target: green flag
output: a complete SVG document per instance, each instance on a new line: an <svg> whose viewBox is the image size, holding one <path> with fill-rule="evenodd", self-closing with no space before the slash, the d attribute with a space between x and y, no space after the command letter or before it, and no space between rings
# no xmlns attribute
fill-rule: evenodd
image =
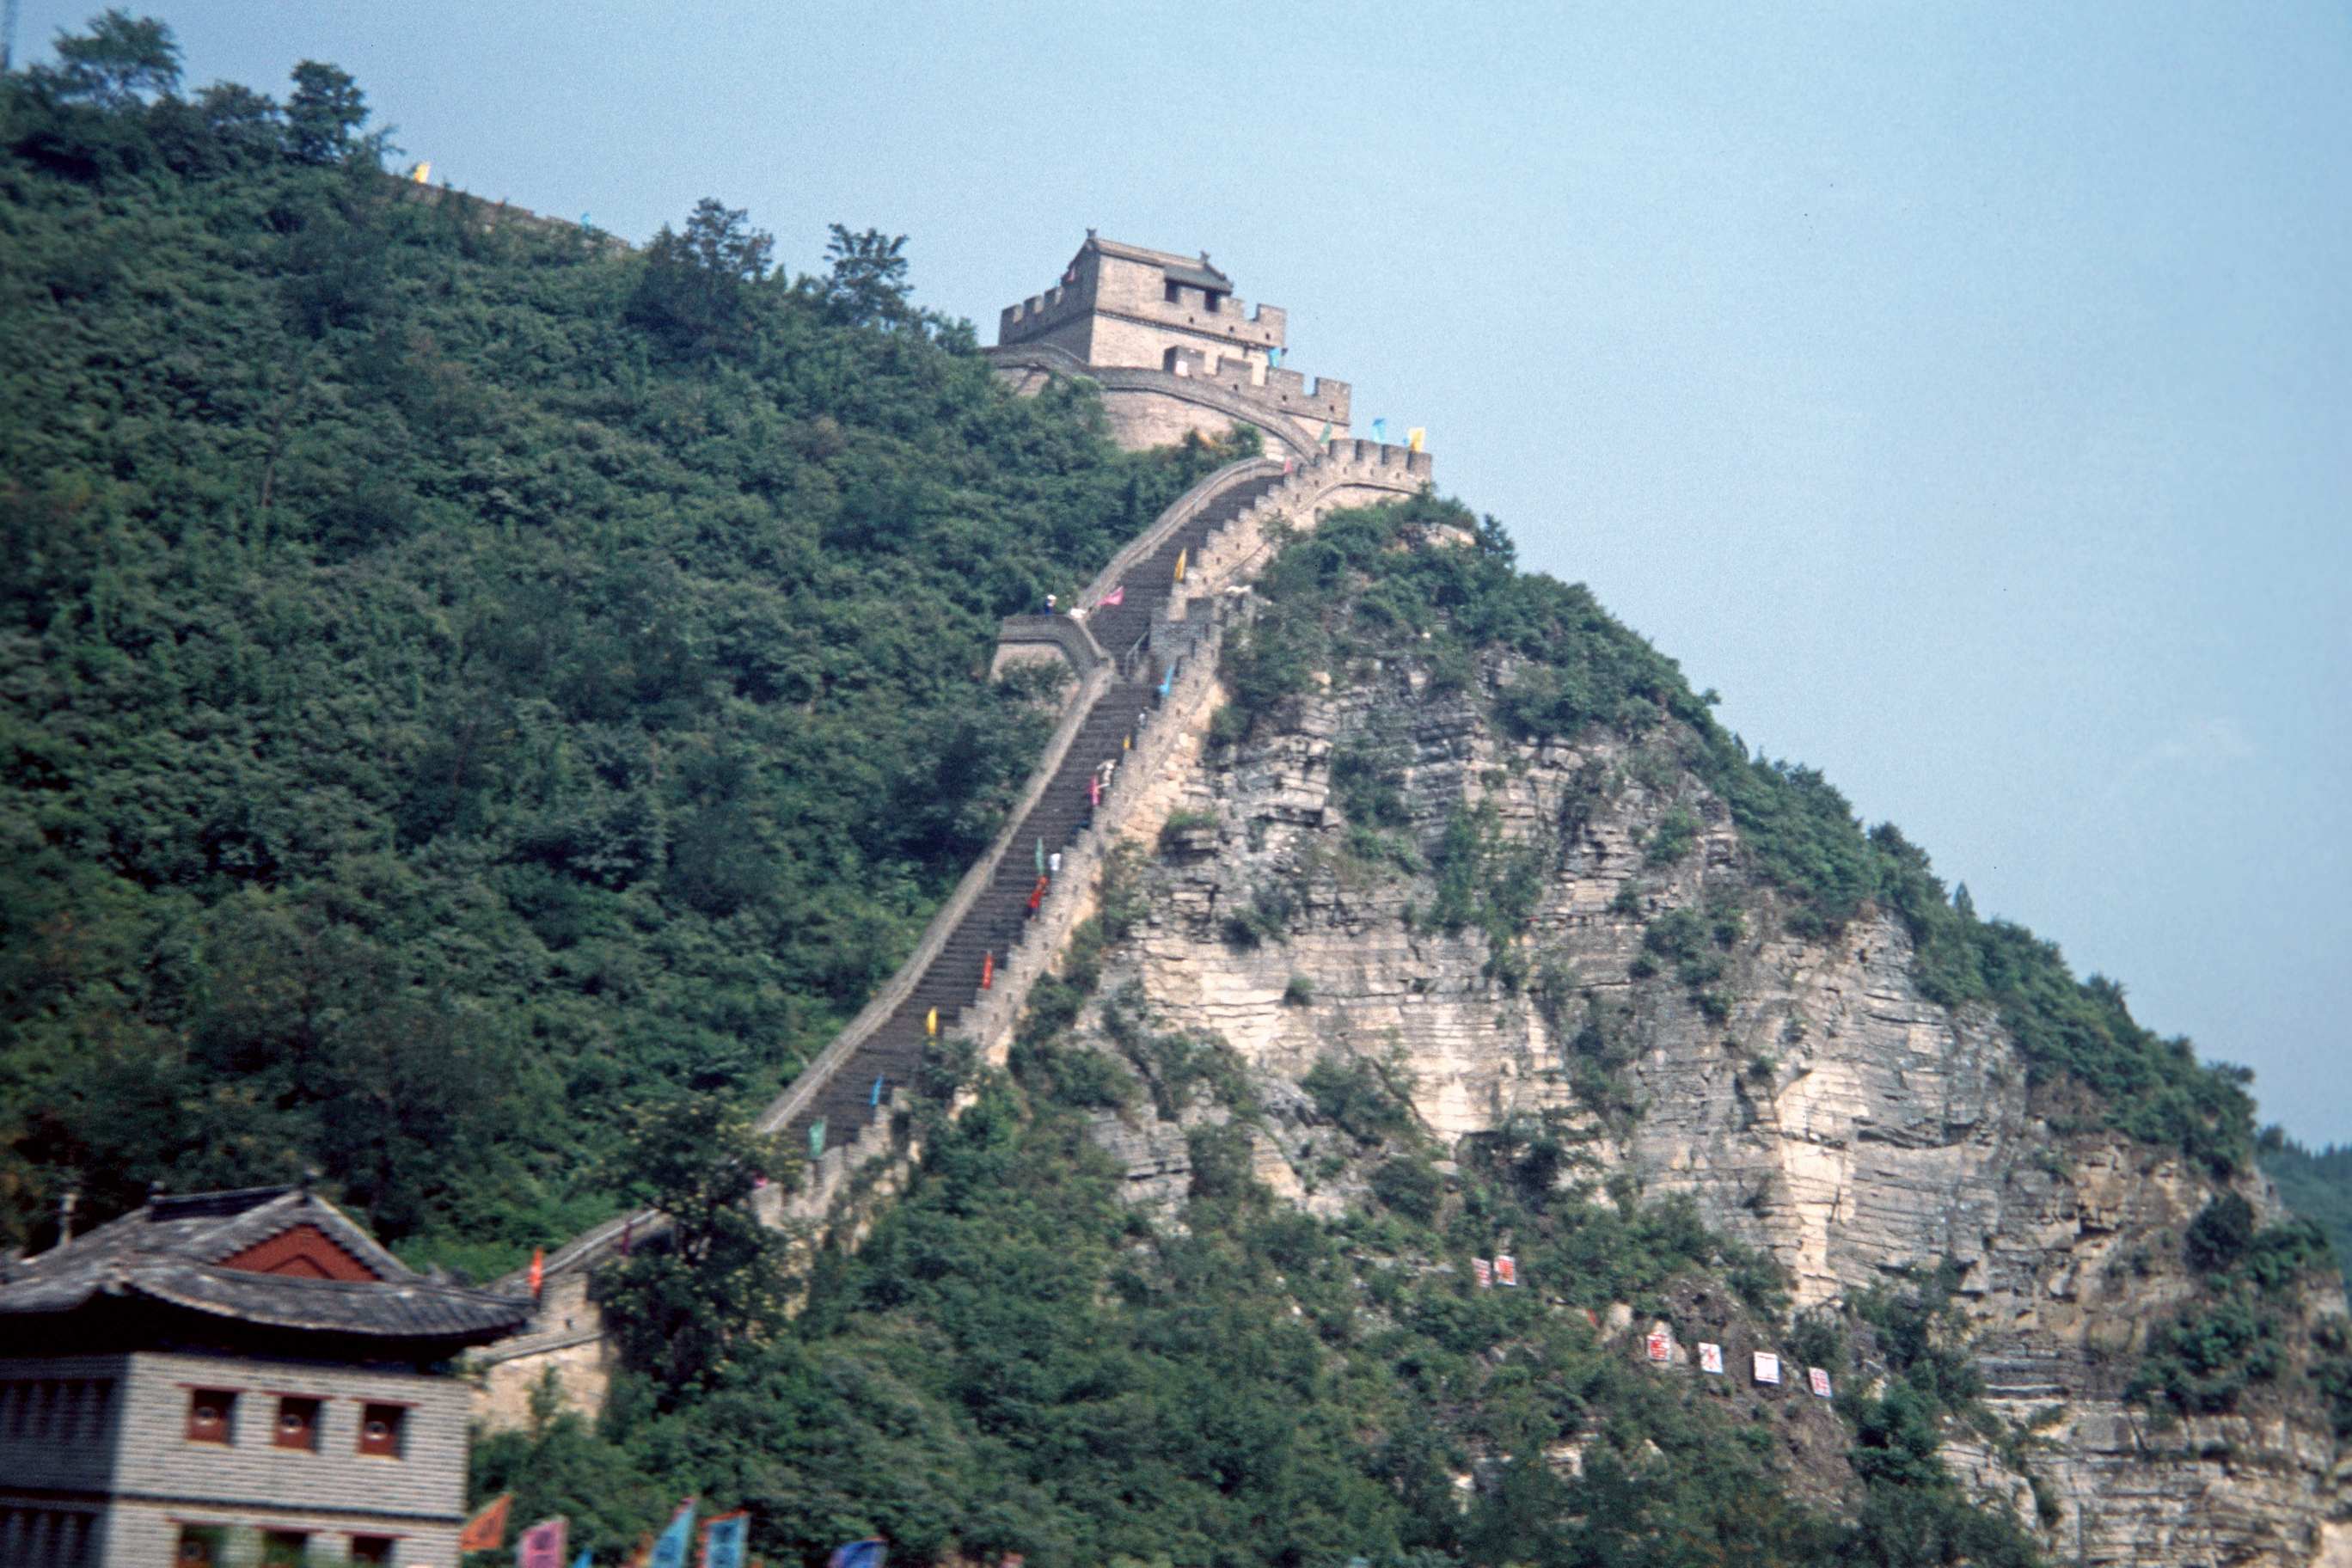
<svg viewBox="0 0 2352 1568"><path fill-rule="evenodd" d="M1035 857L1035 869L1038 874L1044 874L1045 867L1045 852L1042 837L1036 841Z"/></svg>

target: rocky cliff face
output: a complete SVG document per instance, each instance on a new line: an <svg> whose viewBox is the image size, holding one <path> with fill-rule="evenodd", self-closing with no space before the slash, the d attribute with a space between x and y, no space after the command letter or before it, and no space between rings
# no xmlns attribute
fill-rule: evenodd
<svg viewBox="0 0 2352 1568"><path fill-rule="evenodd" d="M1990 1008L1946 1009L1921 994L1903 923L1869 910L1835 934L1802 935L1718 800L1686 766L1671 725L1638 740L1596 731L1572 743L1517 744L1482 717L1506 665L1449 689L1408 660L1261 713L1241 742L1211 742L1205 706L1192 717L1197 740L1127 825L1147 855L1136 934L1107 955L1101 987L1222 1036L1247 1063L1269 1112L1255 1140L1258 1176L1289 1201L1328 1214L1364 1192L1298 1082L1321 1058L1374 1058L1402 1072L1426 1128L1458 1147L1539 1122L1572 1134L1598 1169L1637 1177L1649 1195L1689 1193L1713 1226L1767 1249L1788 1271L1801 1309L1832 1305L1908 1270L1948 1270L2000 1432L1949 1432L1947 1460L1984 1495L2011 1500L2057 1562L2179 1563L2352 1562L2331 1423L2309 1390L2250 1396L2235 1414L2168 1422L2124 1395L2150 1333L2198 1289L2181 1258L2181 1232L2221 1185L2176 1152L2072 1127L2059 1086L2032 1086L2024 1061ZM1103 1119L1102 1142L1128 1161L1139 1200L1181 1194L1187 1174L1184 1135L1149 1112ZM2294 1334L2343 1310L2340 1293L2308 1300ZM2259 1212L2275 1211L2256 1178L2236 1178Z"/></svg>

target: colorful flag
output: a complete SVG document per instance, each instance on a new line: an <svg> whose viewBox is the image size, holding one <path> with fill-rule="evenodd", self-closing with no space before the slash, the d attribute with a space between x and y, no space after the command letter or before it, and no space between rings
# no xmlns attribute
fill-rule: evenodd
<svg viewBox="0 0 2352 1568"><path fill-rule="evenodd" d="M1830 1375L1824 1368L1813 1367L1808 1369L1809 1384L1812 1394L1824 1399L1832 1398L1832 1393Z"/></svg>
<svg viewBox="0 0 2352 1568"><path fill-rule="evenodd" d="M730 1513L715 1516L703 1525L700 1568L742 1568L748 1517L746 1510L739 1510Z"/></svg>
<svg viewBox="0 0 2352 1568"><path fill-rule="evenodd" d="M566 1541L566 1521L561 1515L542 1521L525 1530L519 1538L517 1546L518 1568L562 1568Z"/></svg>
<svg viewBox="0 0 2352 1568"><path fill-rule="evenodd" d="M878 1537L852 1542L837 1548L829 1557L827 1568L883 1568L886 1542Z"/></svg>
<svg viewBox="0 0 2352 1568"><path fill-rule="evenodd" d="M535 1298L541 1294L543 1282L544 1268L544 1256L543 1247L535 1247L533 1257L529 1268L528 1280L530 1294Z"/></svg>
<svg viewBox="0 0 2352 1568"><path fill-rule="evenodd" d="M593 1550L583 1547L572 1563L572 1568L593 1568Z"/></svg>
<svg viewBox="0 0 2352 1568"><path fill-rule="evenodd" d="M1753 1353L1753 1380L1759 1384L1778 1384L1781 1382L1780 1359L1776 1354L1759 1351Z"/></svg>
<svg viewBox="0 0 2352 1568"><path fill-rule="evenodd" d="M939 1034L939 1017L937 1006L933 1006L929 1010L926 1019L926 1033L929 1037L937 1038Z"/></svg>
<svg viewBox="0 0 2352 1568"><path fill-rule="evenodd" d="M1164 700L1171 693L1173 673L1172 665L1164 675L1158 688L1158 695Z"/></svg>
<svg viewBox="0 0 2352 1568"><path fill-rule="evenodd" d="M1115 606L1123 604L1124 587L1123 583L1098 602L1098 606Z"/></svg>
<svg viewBox="0 0 2352 1568"><path fill-rule="evenodd" d="M1384 418L1376 418L1372 423L1373 437L1376 442L1385 444L1386 438L1386 423Z"/></svg>
<svg viewBox="0 0 2352 1568"><path fill-rule="evenodd" d="M655 1544L647 1568L684 1568L694 1531L697 1499L690 1497L684 1500Z"/></svg>
<svg viewBox="0 0 2352 1568"><path fill-rule="evenodd" d="M869 1108L878 1108L886 1083L887 1075L878 1075L873 1084L869 1100Z"/></svg>
<svg viewBox="0 0 2352 1568"><path fill-rule="evenodd" d="M502 1495L482 1508L467 1521L457 1541L457 1551L461 1553L471 1552L497 1550L503 1545L509 1512L512 1502L512 1493Z"/></svg>
<svg viewBox="0 0 2352 1568"><path fill-rule="evenodd" d="M1477 1287L1483 1289L1491 1287L1492 1282L1492 1268L1487 1259L1474 1258L1472 1262L1475 1279Z"/></svg>
<svg viewBox="0 0 2352 1568"><path fill-rule="evenodd" d="M1285 350L1279 346L1271 348L1267 351L1268 356L1268 363L1270 367L1279 367Z"/></svg>
<svg viewBox="0 0 2352 1568"><path fill-rule="evenodd" d="M826 1137L826 1122L824 1118L819 1117L813 1121L809 1130L810 1152L812 1160L820 1157L824 1152Z"/></svg>
<svg viewBox="0 0 2352 1568"><path fill-rule="evenodd" d="M1417 453L1423 451L1425 434L1425 427L1412 427L1407 431L1409 450Z"/></svg>
<svg viewBox="0 0 2352 1568"><path fill-rule="evenodd" d="M992 989L994 966L992 952L984 952L982 972L981 981L981 989Z"/></svg>
<svg viewBox="0 0 2352 1568"><path fill-rule="evenodd" d="M1658 1363L1665 1363L1671 1362L1673 1343L1669 1331L1660 1330L1648 1334L1645 1343L1648 1361Z"/></svg>
<svg viewBox="0 0 2352 1568"><path fill-rule="evenodd" d="M420 163L414 172L412 177L415 183L422 184L429 183L431 164L428 161Z"/></svg>
<svg viewBox="0 0 2352 1568"><path fill-rule="evenodd" d="M1516 1261L1511 1256L1499 1254L1492 1260L1497 1285L1515 1288L1518 1283L1516 1277Z"/></svg>
<svg viewBox="0 0 2352 1568"><path fill-rule="evenodd" d="M1040 874L1045 870L1045 852L1043 838L1039 837L1036 841L1034 861L1034 868Z"/></svg>
<svg viewBox="0 0 2352 1568"><path fill-rule="evenodd" d="M1328 421L1323 425L1318 439L1318 446L1327 444L1333 438L1333 425Z"/></svg>
<svg viewBox="0 0 2352 1568"><path fill-rule="evenodd" d="M1702 1342L1698 1345L1701 1371L1707 1373L1721 1374L1725 1371L1722 1349L1718 1344Z"/></svg>
<svg viewBox="0 0 2352 1568"><path fill-rule="evenodd" d="M1183 582L1186 573L1188 550L1181 550L1174 565L1173 581Z"/></svg>

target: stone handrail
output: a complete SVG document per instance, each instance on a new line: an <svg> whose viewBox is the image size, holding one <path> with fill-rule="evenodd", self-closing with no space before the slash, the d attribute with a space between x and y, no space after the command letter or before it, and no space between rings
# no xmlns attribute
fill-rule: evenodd
<svg viewBox="0 0 2352 1568"><path fill-rule="evenodd" d="M1000 648L1008 644L1031 644L1050 643L1062 650L1075 671L1089 672L1110 658L1084 623L1066 615L1025 615L1007 617L1001 623L998 640Z"/></svg>
<svg viewBox="0 0 2352 1568"><path fill-rule="evenodd" d="M1175 500L1152 525L1119 551L1092 582L1080 598L1088 607L1117 587L1139 563L1156 552L1168 537L1187 523L1233 485L1255 478L1282 473L1285 460L1276 458L1248 458L1216 469Z"/></svg>
<svg viewBox="0 0 2352 1568"><path fill-rule="evenodd" d="M1012 844L1013 835L1045 788L1085 723L1094 705L1114 682L1117 673L1106 658L1083 677L1078 689L1049 741L1024 794L993 842L968 871L929 922L916 948L850 1024L797 1075L792 1084L759 1116L754 1128L764 1134L784 1128L915 987L992 879Z"/></svg>

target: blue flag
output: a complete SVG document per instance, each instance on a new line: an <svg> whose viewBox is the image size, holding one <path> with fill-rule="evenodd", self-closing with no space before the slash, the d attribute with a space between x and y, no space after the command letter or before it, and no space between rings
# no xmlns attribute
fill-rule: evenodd
<svg viewBox="0 0 2352 1568"><path fill-rule="evenodd" d="M693 1535L697 1500L690 1498L683 1503L654 1545L647 1568L684 1568Z"/></svg>
<svg viewBox="0 0 2352 1568"><path fill-rule="evenodd" d="M878 1537L852 1542L836 1548L828 1560L828 1568L883 1568L886 1542Z"/></svg>
<svg viewBox="0 0 2352 1568"><path fill-rule="evenodd" d="M730 1513L715 1517L706 1522L703 1531L703 1552L701 1568L742 1568L746 1539L747 1513L740 1510Z"/></svg>
<svg viewBox="0 0 2352 1568"><path fill-rule="evenodd" d="M1373 438L1378 443L1386 444L1386 422L1384 418L1376 418L1372 423Z"/></svg>
<svg viewBox="0 0 2352 1568"><path fill-rule="evenodd" d="M571 1568L593 1568L593 1552L587 1548L582 1548Z"/></svg>
<svg viewBox="0 0 2352 1568"><path fill-rule="evenodd" d="M869 1104L873 1108L878 1108L886 1083L886 1075L877 1075L872 1088Z"/></svg>

